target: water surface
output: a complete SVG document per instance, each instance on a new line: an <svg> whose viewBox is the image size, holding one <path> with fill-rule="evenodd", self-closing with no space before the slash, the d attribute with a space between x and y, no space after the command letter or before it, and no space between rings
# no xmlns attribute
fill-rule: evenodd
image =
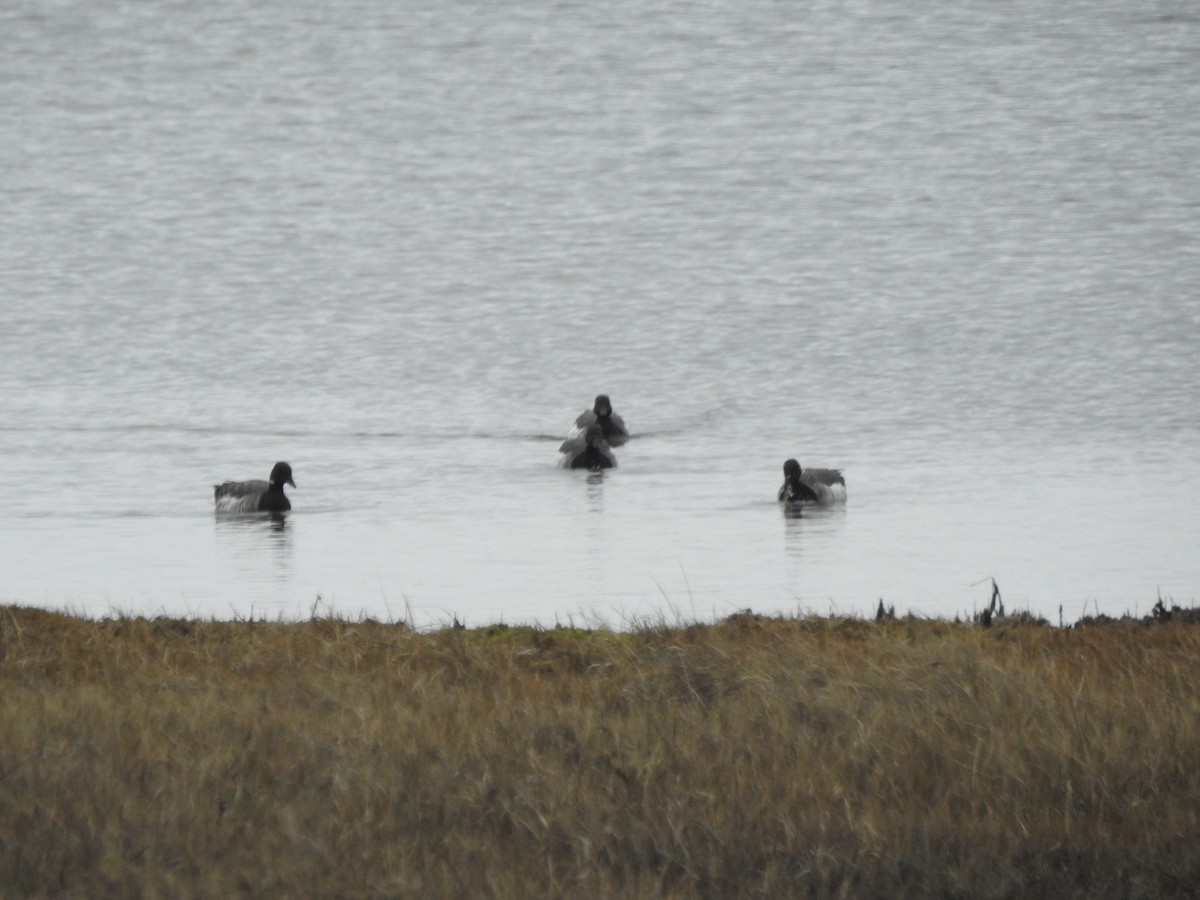
<svg viewBox="0 0 1200 900"><path fill-rule="evenodd" d="M428 622L719 617L735 610L871 612L881 597L902 612L954 616L984 604L996 578L1007 602L1048 616L1146 610L1159 594L1190 603L1200 592L1196 387L1200 384L1200 181L1200 21L1185 3L859 3L470 4L214 2L99 6L69 1L13 4L0 13L0 538L0 600L84 611L293 617L320 610ZM602 390L638 435L602 477L555 470L556 440ZM287 522L216 519L210 485L229 478L263 478L278 458L292 463L299 486ZM846 471L847 507L788 519L773 501L786 457Z"/></svg>

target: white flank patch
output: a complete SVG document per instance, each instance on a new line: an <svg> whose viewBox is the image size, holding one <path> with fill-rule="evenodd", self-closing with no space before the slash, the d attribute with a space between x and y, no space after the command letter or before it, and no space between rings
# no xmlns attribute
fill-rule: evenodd
<svg viewBox="0 0 1200 900"><path fill-rule="evenodd" d="M224 495L216 499L216 512L221 513L236 513L257 512L258 494L235 496Z"/></svg>
<svg viewBox="0 0 1200 900"><path fill-rule="evenodd" d="M846 502L847 496L846 489L844 484L838 484L830 485L820 484L818 487L819 502L825 505L831 505Z"/></svg>

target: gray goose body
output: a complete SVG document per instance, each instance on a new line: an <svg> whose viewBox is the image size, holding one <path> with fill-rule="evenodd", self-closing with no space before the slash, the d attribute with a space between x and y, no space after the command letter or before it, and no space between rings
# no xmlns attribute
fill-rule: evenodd
<svg viewBox="0 0 1200 900"><path fill-rule="evenodd" d="M562 455L558 464L560 468L597 470L616 467L616 457L604 438L601 426L596 423L587 427L582 434L568 438L559 448Z"/></svg>
<svg viewBox="0 0 1200 900"><path fill-rule="evenodd" d="M802 469L796 459L788 459L783 466L785 480L778 492L778 500L785 503L814 502L823 505L831 505L846 501L846 490L844 478L838 469L812 468Z"/></svg>
<svg viewBox="0 0 1200 900"><path fill-rule="evenodd" d="M218 513L283 512L291 509L291 504L283 489L285 483L295 487L291 467L285 462L279 462L272 469L269 480L228 481L214 486L214 499Z"/></svg>

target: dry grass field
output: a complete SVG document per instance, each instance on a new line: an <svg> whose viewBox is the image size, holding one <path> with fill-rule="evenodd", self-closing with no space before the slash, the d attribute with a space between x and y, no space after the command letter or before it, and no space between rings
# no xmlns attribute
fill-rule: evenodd
<svg viewBox="0 0 1200 900"><path fill-rule="evenodd" d="M0 895L12 897L1193 897L1200 894L1200 626L1175 622L1061 628L1005 619L988 628L939 621L736 617L713 625L646 625L621 633L497 627L415 634L402 625L322 619L296 623L122 619L95 621L26 608L0 607Z"/></svg>

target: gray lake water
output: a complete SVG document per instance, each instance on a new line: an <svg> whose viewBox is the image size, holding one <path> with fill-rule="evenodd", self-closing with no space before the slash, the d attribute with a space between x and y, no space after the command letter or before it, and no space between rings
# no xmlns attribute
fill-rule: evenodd
<svg viewBox="0 0 1200 900"><path fill-rule="evenodd" d="M111 3L18 0L0 7L0 601L86 612L289 618L324 612L435 624L716 618L746 607L762 612L872 613L881 597L900 612L949 617L983 607L996 578L1006 603L1050 617L1147 610L1159 595L1190 604L1200 595L1200 18L1192 2L707 2L329 3L231 0ZM607 392L636 436L601 476L555 469L557 443L597 392ZM279 459L292 463L298 486L285 522L214 515L211 485L227 479L263 478ZM848 504L788 519L773 498L787 457L846 472Z"/></svg>

